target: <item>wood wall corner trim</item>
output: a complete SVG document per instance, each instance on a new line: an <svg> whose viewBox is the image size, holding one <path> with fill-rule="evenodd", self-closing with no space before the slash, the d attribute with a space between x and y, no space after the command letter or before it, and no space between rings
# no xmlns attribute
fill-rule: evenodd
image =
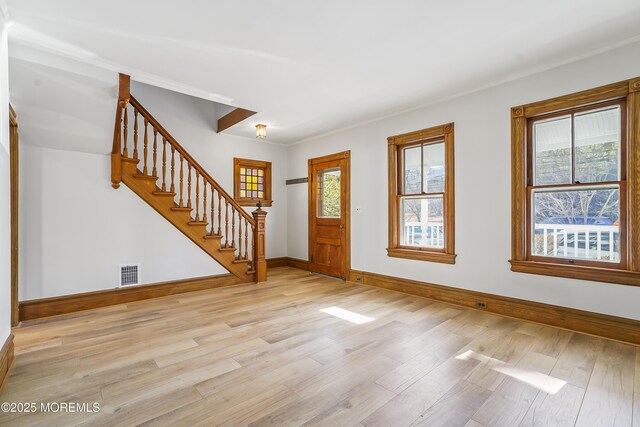
<svg viewBox="0 0 640 427"><path fill-rule="evenodd" d="M218 119L217 124L217 128L216 133L220 133L225 130L256 114L257 113L253 111L240 108L236 108L229 113L222 117Z"/></svg>
<svg viewBox="0 0 640 427"><path fill-rule="evenodd" d="M20 320L25 321L42 318L62 315L120 304L184 293L242 284L243 282L232 274L218 275L172 281L146 285L112 289L40 299L20 302Z"/></svg>
<svg viewBox="0 0 640 427"><path fill-rule="evenodd" d="M17 116L15 111L10 103L9 107L10 111L9 117L10 125L10 147L9 151L10 163L10 215L11 229L10 233L11 247L10 253L11 271L11 326L17 326L19 322L18 290L19 260L19 180L20 176L19 169L19 136Z"/></svg>
<svg viewBox="0 0 640 427"><path fill-rule="evenodd" d="M484 311L494 314L547 325L572 331L637 345L640 345L640 320L624 318L559 306L468 290L363 271L351 270L349 276L349 282L392 290L408 294L419 296L446 303ZM480 310L476 306L477 300L486 303L486 308Z"/></svg>
<svg viewBox="0 0 640 427"><path fill-rule="evenodd" d="M13 126L18 126L17 117L17 115L12 105L10 103L9 106L9 115L10 125Z"/></svg>
<svg viewBox="0 0 640 427"><path fill-rule="evenodd" d="M10 334L5 341L2 346L0 350L0 395L1 395L10 375L14 362L14 335Z"/></svg>

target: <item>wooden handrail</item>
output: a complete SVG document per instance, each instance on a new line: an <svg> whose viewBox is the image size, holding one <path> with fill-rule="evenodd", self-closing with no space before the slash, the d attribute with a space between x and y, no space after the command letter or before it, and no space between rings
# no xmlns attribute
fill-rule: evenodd
<svg viewBox="0 0 640 427"><path fill-rule="evenodd" d="M246 273L252 275L256 282L266 281L266 275L265 212L259 206L256 211L249 213L210 176L207 172L147 110L130 93L128 76L121 74L112 153L112 186L117 189L123 179L127 180L131 177L153 183L152 190L153 196L161 198L172 197L173 203L171 209L177 212L188 211L187 225L193 230L203 230L203 239L213 239L218 252L210 252L210 245L200 246L240 278ZM133 156L129 156L129 104L133 110L132 131ZM238 265L247 265L248 269L245 273L238 271ZM141 159L138 149L141 137L143 145ZM195 191L195 199L192 205L192 191ZM143 121L141 133L139 121ZM151 154L151 166L147 163ZM229 253L233 255L232 261L228 257ZM200 245L200 239L193 240ZM127 175L122 175L126 167ZM184 194L186 184L186 204ZM206 208L210 208L210 218ZM143 168L138 169L139 162ZM125 181L130 188L129 181Z"/></svg>
<svg viewBox="0 0 640 427"><path fill-rule="evenodd" d="M130 102L133 107L137 109L142 116L147 119L150 124L174 147L193 168L197 170L201 177L207 180L211 186L217 190L229 204L233 206L238 213L248 220L251 225L255 227L255 219L241 207L206 171L176 140L140 103L136 98L130 95Z"/></svg>

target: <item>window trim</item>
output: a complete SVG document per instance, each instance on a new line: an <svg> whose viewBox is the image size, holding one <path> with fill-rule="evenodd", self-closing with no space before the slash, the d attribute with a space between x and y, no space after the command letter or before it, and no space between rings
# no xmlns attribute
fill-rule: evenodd
<svg viewBox="0 0 640 427"><path fill-rule="evenodd" d="M393 257L443 263L455 264L455 230L454 157L454 123L446 124L408 133L388 137L388 208L389 212L387 253L389 257ZM440 141L444 141L445 157L445 179L443 195L443 205L444 237L445 241L444 248L413 247L400 245L400 205L402 180L398 171L402 166L400 153L402 149L412 145ZM440 193L427 193L427 195L436 195Z"/></svg>
<svg viewBox="0 0 640 427"><path fill-rule="evenodd" d="M234 198L240 206L256 206L259 200L263 207L268 207L272 206L271 189L271 176L272 164L270 162L240 158L234 158ZM255 198L240 197L240 168L242 167L249 168L256 167L264 169L264 198L261 199Z"/></svg>
<svg viewBox="0 0 640 427"><path fill-rule="evenodd" d="M512 204L512 252L510 262L512 271L526 273L629 285L640 286L640 184L640 164L637 154L639 149L640 133L640 77L547 100L511 108ZM627 151L621 153L626 163L621 165L620 191L625 193L626 206L621 202L621 216L626 222L625 230L621 229L621 239L624 239L626 252L621 251L621 262L613 264L595 261L577 261L571 262L548 257L530 255L530 188L527 187L531 171L528 160L532 153L531 140L528 128L532 118L538 118L585 107L596 107L601 104L611 103L617 100L626 103L626 112L622 117L622 125L623 143L621 149Z"/></svg>
<svg viewBox="0 0 640 427"><path fill-rule="evenodd" d="M527 158L531 158L531 162L527 162L527 198L526 219L527 223L526 248L526 256L528 260L570 265L578 265L591 266L614 269L626 269L627 260L626 256L627 250L627 242L626 238L627 222L626 200L628 196L626 192L627 176L626 172L627 166L627 136L625 130L627 126L627 108L626 97L617 99L594 103L547 114L537 115L527 119ZM532 254L532 198L534 190L544 188L567 188L576 189L580 187L605 187L607 186L618 186L620 194L620 253L620 261L615 263L603 261L560 258ZM534 185L535 177L533 127L534 121L545 120L566 115L572 115L572 135L575 130L573 117L582 112L606 108L612 106L620 107L621 140L620 145L620 181L614 181L562 184ZM572 154L571 163L571 179L575 182L575 141L573 135L571 145Z"/></svg>

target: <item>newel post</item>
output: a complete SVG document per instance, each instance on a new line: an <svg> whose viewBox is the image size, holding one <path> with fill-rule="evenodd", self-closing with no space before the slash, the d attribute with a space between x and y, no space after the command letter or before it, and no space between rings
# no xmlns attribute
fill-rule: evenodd
<svg viewBox="0 0 640 427"><path fill-rule="evenodd" d="M121 142L122 134L122 118L124 109L127 108L130 98L130 76L120 73L119 78L119 90L115 121L113 146L111 154L111 163L112 169L111 174L112 188L119 188L122 177L122 166L121 162L122 152Z"/></svg>
<svg viewBox="0 0 640 427"><path fill-rule="evenodd" d="M266 247L266 218L267 212L261 209L261 203L257 203L258 209L252 212L256 225L255 225L253 238L254 244L254 262L256 271L255 276L255 282L264 282L267 278Z"/></svg>

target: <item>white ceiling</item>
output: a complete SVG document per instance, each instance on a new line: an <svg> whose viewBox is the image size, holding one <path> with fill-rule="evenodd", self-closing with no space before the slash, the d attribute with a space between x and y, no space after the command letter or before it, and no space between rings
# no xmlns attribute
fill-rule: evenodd
<svg viewBox="0 0 640 427"><path fill-rule="evenodd" d="M285 0L187 0L179 2L164 0L122 0L100 1L72 0L5 0L9 10L11 53L25 45L93 65L74 72L93 78L88 72L96 68L129 73L134 79L166 88L260 112L226 133L252 137L254 123L266 122L270 141L288 144L415 107L554 66L640 38L640 0L539 0L535 2L496 0L315 1Z"/></svg>

